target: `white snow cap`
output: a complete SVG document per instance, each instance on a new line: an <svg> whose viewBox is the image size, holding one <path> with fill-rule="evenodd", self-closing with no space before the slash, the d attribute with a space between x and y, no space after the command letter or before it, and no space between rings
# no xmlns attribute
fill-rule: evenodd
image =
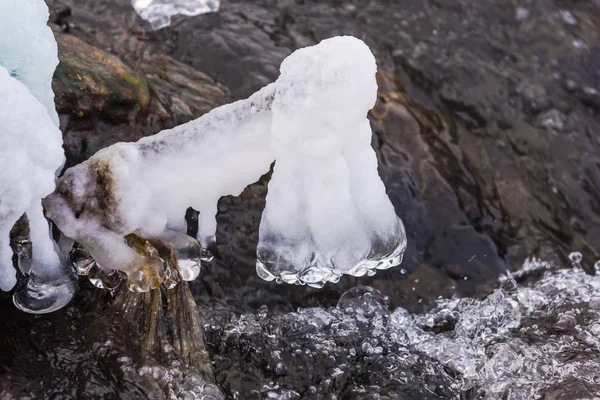
<svg viewBox="0 0 600 400"><path fill-rule="evenodd" d="M404 228L385 192L385 188L377 173L377 160L371 145L371 131L367 113L375 104L377 93L376 73L377 69L374 57L366 44L357 38L346 36L326 39L317 45L298 50L283 61L273 104L273 121L271 130L275 149L276 164L267 197L267 204L261 220L257 272L266 279L278 278L286 282L321 286L327 281L337 281L341 274L362 275L399 264L406 245Z"/></svg>

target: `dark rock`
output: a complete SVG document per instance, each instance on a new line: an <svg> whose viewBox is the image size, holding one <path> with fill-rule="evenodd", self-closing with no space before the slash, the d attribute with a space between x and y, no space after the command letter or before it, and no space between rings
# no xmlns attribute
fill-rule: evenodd
<svg viewBox="0 0 600 400"><path fill-rule="evenodd" d="M91 130L97 121L102 120L116 125L135 121L138 114L148 111L150 100L150 94L147 81L144 75L128 67L116 57L89 45L74 36L56 33L55 36L58 43L60 63L55 72L53 86L58 113L62 115L67 114L72 114L70 120L85 120Z"/></svg>
<svg viewBox="0 0 600 400"><path fill-rule="evenodd" d="M94 46L73 35L54 31L58 43L60 63L54 75L53 86L56 95L55 100L60 118L68 167L86 159L100 149L119 141L131 141L192 120L220 105L228 103L232 99L227 89L203 73L163 55L150 52L142 42L134 40L125 51L134 51L139 57L133 68L116 55L103 50L104 46ZM72 32L77 32L76 26Z"/></svg>

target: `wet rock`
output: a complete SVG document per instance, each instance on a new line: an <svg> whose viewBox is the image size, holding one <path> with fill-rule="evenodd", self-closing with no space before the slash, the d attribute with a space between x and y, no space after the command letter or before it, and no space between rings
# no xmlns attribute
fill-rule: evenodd
<svg viewBox="0 0 600 400"><path fill-rule="evenodd" d="M217 255L191 286L196 302L206 309L206 327L219 383L234 397L317 398L320 392L353 397L424 398L423 387L431 397L448 398L458 393L454 381L460 381L483 356L490 360L490 374L506 363L508 376L518 377L517 351L524 343L562 338L550 336L573 331L573 319L540 319L543 331L529 321L520 322L526 329L509 343L494 343L487 354L460 353L464 342L431 341L431 351L448 346L451 356L443 352L444 368L438 363L428 369L430 358L412 358L372 336L382 320L372 317L363 321L331 316L331 310L311 307L333 307L348 288L366 284L389 298L389 306L424 312L441 296L488 294L498 275L521 266L524 259L533 255L569 266L568 253L582 252L581 267L590 271L600 256L600 159L598 83L600 79L600 15L598 2L512 1L405 2L230 0L216 14L175 18L171 26L159 32L147 32L137 19L127 0L47 0L52 9L68 6L72 12L55 20L56 25L95 49L113 56L146 81L149 97L146 107L130 106L131 118L115 121L93 112L78 120L66 103L60 119L71 164L116 141L136 139L198 116L215 106L248 95L277 77L279 64L292 50L338 34L353 34L365 40L374 49L379 65L380 99L370 115L381 174L396 210L405 222L409 244L402 267L359 279L348 277L321 290L260 281L254 271L256 242L268 175L236 197L219 200ZM59 313L42 320L13 316L17 323L4 333L0 362L13 378L7 392L19 393L31 378L28 360L37 358L38 350L24 345L21 332L33 329L48 337L67 336L72 316ZM493 325L499 321L487 307L470 320L460 319L451 311L434 317L422 330L443 335L459 329L476 336L487 329L477 324L480 318ZM59 360L82 359L78 367L96 377L111 376L86 360L93 352L81 341L65 358L66 349L48 339L43 343L57 352ZM566 380L545 391L548 398L586 394L580 382ZM110 384L90 381L57 378L65 391L86 386L108 396ZM399 384L383 394L379 371L390 371L404 359ZM95 300L84 290L70 312L79 312ZM313 347L298 339L298 328L310 338L325 332ZM535 309L539 298L524 290L520 301ZM408 312L393 312L396 328L410 321ZM516 317L512 303L507 303L508 331ZM538 280L544 271L515 278L529 282ZM130 384L122 389L134 398L140 389ZM393 333L402 346L409 340L395 329ZM557 296L572 289L566 284L554 290ZM104 364L121 372L117 358ZM477 389L463 391L465 398L477 397ZM306 324L297 325L298 314L307 313ZM334 346L327 334L342 332ZM9 297L4 296L1 310L10 310ZM265 304L269 313L252 314ZM359 323L367 324L368 329L351 330ZM24 355L10 350L14 342ZM312 308L292 315L299 306ZM308 348L309 355L293 355ZM507 380L497 381L499 392ZM311 374L313 362L320 374ZM505 298L490 299L504 304ZM597 323L589 331L598 333Z"/></svg>
<svg viewBox="0 0 600 400"><path fill-rule="evenodd" d="M145 43L127 35L121 35L130 39L120 49L121 53L110 53L102 43L95 43L93 37L82 35L77 26L69 31L79 36L59 32L57 26L68 26L72 8L60 3L50 2L53 17L51 21L58 44L60 63L54 75L53 86L56 95L55 100L60 118L68 167L86 159L100 149L119 141L134 141L140 138L183 123L198 117L216 107L232 101L228 90L208 76L167 56L149 51ZM136 53L136 59L124 57L124 53Z"/></svg>
<svg viewBox="0 0 600 400"><path fill-rule="evenodd" d="M134 121L138 114L148 111L150 100L150 94L147 81L144 75L130 68L116 57L87 44L74 36L55 33L59 49L60 63L55 72L53 87L57 109L60 114L72 114L70 121L74 119L86 120L91 129L97 121L102 120L115 124L126 123Z"/></svg>

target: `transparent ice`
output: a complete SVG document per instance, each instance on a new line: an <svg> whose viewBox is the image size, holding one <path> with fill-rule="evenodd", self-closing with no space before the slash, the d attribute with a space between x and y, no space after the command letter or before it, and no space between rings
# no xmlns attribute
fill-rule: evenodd
<svg viewBox="0 0 600 400"><path fill-rule="evenodd" d="M171 17L179 14L189 16L193 16L210 12L216 12L219 8L220 0L131 0L131 4L140 17L149 22L153 29L157 30L169 26L171 22Z"/></svg>

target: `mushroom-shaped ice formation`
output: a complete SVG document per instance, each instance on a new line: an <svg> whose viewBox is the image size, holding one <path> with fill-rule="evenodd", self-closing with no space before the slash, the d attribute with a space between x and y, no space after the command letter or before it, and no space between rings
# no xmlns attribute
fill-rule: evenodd
<svg viewBox="0 0 600 400"><path fill-rule="evenodd" d="M34 313L49 312L64 306L76 291L76 283L69 271L62 266L51 239L48 224L43 214L41 199L55 189L55 176L64 163L61 133L58 128L58 118L54 107L51 81L54 70L58 63L57 48L51 31L46 25L49 13L43 0L0 0L0 42L0 290L11 290L17 281L12 264L12 252L9 242L9 233L15 222L26 212L29 221L31 242L33 241L31 262L19 264L21 272L28 277L26 284L18 286L13 296L14 303L23 310Z"/></svg>
<svg viewBox="0 0 600 400"><path fill-rule="evenodd" d="M378 174L376 156L371 146L371 128L366 114L375 104L377 92L375 59L366 44L357 38L347 36L328 39L315 46L299 49L283 61L272 107L273 120L271 130L276 160L274 171L268 187L267 204L262 216L258 249L257 273L266 280L279 279L288 283L297 283L320 287L326 282L339 280L341 274L360 276L399 264L406 245L406 239L403 224L396 214Z"/></svg>

